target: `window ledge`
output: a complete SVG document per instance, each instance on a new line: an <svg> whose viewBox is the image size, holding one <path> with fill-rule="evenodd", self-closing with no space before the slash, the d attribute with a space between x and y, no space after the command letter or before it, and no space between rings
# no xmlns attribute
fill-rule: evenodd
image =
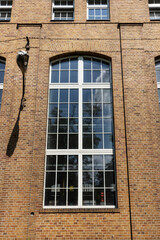
<svg viewBox="0 0 160 240"><path fill-rule="evenodd" d="M120 213L120 209L116 208L113 209L109 208L80 208L74 209L70 208L68 209L40 209L39 212L41 214L47 214L62 213Z"/></svg>

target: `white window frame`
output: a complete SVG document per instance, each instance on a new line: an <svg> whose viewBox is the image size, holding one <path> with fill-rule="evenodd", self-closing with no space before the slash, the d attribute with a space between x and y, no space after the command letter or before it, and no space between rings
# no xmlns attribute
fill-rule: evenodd
<svg viewBox="0 0 160 240"><path fill-rule="evenodd" d="M92 5L88 3L88 0L87 1L87 20L94 21L106 21L110 20L110 4L109 0L107 0L107 4L98 4L100 5L96 4L98 5L94 4ZM106 19L89 19L89 10L91 9L95 10L96 9L102 10L100 9L106 9L108 12L108 18ZM102 2L102 0L99 1Z"/></svg>
<svg viewBox="0 0 160 240"><path fill-rule="evenodd" d="M114 147L110 149L83 149L82 144L82 132L83 134L82 127L83 126L82 121L83 117L82 116L82 103L83 105L82 96L82 90L87 88L92 89L103 89L103 88L107 89L112 89L111 63L110 61L107 61L103 59L95 57L92 59L101 60L104 62L109 63L110 67L110 75L111 83L84 83L83 80L83 58L87 57L92 58L89 56L74 56L72 57L66 58L62 58L57 61L62 60L74 58L78 57L78 83L70 84L72 83L51 83L51 64L55 62L53 61L50 65L50 71L49 90L54 89L65 89L63 88L70 89L79 89L79 117L78 115L79 120L78 124L79 128L78 133L79 137L78 138L78 149L47 149L47 139L46 142L46 155L45 164L44 179L43 202L43 208L46 209L59 209L84 208L112 208L110 209L116 208L116 203L113 205L82 205L82 172L83 174L82 165L82 159L83 155L110 155L114 156L114 152L115 147ZM74 206L45 206L45 196L46 170L47 155L78 155L78 205ZM106 189L111 189L116 192L116 179L115 182L114 186L110 187L106 187ZM48 106L47 119L47 130L48 128L48 124L49 108ZM113 171L116 176L116 172L115 166ZM46 133L46 140L48 136L48 129ZM48 104L49 102L49 95L48 97ZM114 159L114 163L115 165L115 161Z"/></svg>
<svg viewBox="0 0 160 240"><path fill-rule="evenodd" d="M10 21L11 17L12 16L8 17L8 13L10 13L11 16L12 5L8 5L10 4L8 3L13 1L5 0L0 0L0 21ZM2 12L6 13L6 17L5 18L1 17L1 13L4 13ZM6 2L6 5L2 5L1 6L2 2Z"/></svg>
<svg viewBox="0 0 160 240"><path fill-rule="evenodd" d="M55 0L53 0L52 3L52 20L59 21L72 21L74 20L74 0L73 1L73 5L55 5ZM68 16L66 19L61 18L61 17L58 19L56 19L55 15L55 11L62 13L62 12L66 12L68 14L70 12L72 12L73 13L73 17L71 20ZM66 0L67 3L69 0ZM59 0L61 1L63 0Z"/></svg>
<svg viewBox="0 0 160 240"><path fill-rule="evenodd" d="M154 17L153 18L150 14L150 20L160 20L160 16L158 17L156 17L156 12L159 12L160 14L160 3L156 3L155 0L152 0L155 2L151 4L150 3L148 4L149 8L149 12L151 13L152 11L154 13Z"/></svg>

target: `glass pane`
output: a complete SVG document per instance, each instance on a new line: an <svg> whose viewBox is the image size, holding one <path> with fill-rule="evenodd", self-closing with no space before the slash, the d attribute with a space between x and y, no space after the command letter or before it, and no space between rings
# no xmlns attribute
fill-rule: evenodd
<svg viewBox="0 0 160 240"><path fill-rule="evenodd" d="M104 205L104 189L95 189L94 192L94 197L95 205Z"/></svg>
<svg viewBox="0 0 160 240"><path fill-rule="evenodd" d="M93 132L97 133L98 132L102 133L102 118L94 118L93 121Z"/></svg>
<svg viewBox="0 0 160 240"><path fill-rule="evenodd" d="M58 105L59 104L49 104L49 117L57 117Z"/></svg>
<svg viewBox="0 0 160 240"><path fill-rule="evenodd" d="M0 62L0 70L5 70L5 64L6 63Z"/></svg>
<svg viewBox="0 0 160 240"><path fill-rule="evenodd" d="M89 15L92 16L94 15L94 9L89 9Z"/></svg>
<svg viewBox="0 0 160 240"><path fill-rule="evenodd" d="M70 107L69 105L70 109L70 115L68 116L73 117L78 117L78 104L74 103L70 103Z"/></svg>
<svg viewBox="0 0 160 240"><path fill-rule="evenodd" d="M65 70L67 71L64 70L60 72L60 83L68 83L69 81L69 71Z"/></svg>
<svg viewBox="0 0 160 240"><path fill-rule="evenodd" d="M59 206L65 206L66 204L66 189L57 189L56 196L56 205Z"/></svg>
<svg viewBox="0 0 160 240"><path fill-rule="evenodd" d="M65 188L66 186L67 177L67 173L63 171L64 172L57 172L57 187L61 188Z"/></svg>
<svg viewBox="0 0 160 240"><path fill-rule="evenodd" d="M83 134L83 148L86 149L92 149L92 135L90 134Z"/></svg>
<svg viewBox="0 0 160 240"><path fill-rule="evenodd" d="M112 132L113 131L112 126L112 119L104 119L104 132Z"/></svg>
<svg viewBox="0 0 160 240"><path fill-rule="evenodd" d="M63 104L59 104L59 117L67 117L68 115L68 104L64 103Z"/></svg>
<svg viewBox="0 0 160 240"><path fill-rule="evenodd" d="M103 149L103 139L102 134L94 134L93 137L94 145L94 149Z"/></svg>
<svg viewBox="0 0 160 240"><path fill-rule="evenodd" d="M92 105L89 103L84 103L83 106L83 117L91 117L92 115Z"/></svg>
<svg viewBox="0 0 160 240"><path fill-rule="evenodd" d="M102 73L102 82L110 82L110 72L107 70L103 70Z"/></svg>
<svg viewBox="0 0 160 240"><path fill-rule="evenodd" d="M67 156L65 155L59 155L58 158L58 165L57 169L60 170L66 170L67 168Z"/></svg>
<svg viewBox="0 0 160 240"><path fill-rule="evenodd" d="M78 89L71 89L70 92L70 102L78 102Z"/></svg>
<svg viewBox="0 0 160 240"><path fill-rule="evenodd" d="M89 205L93 205L93 190L88 188L85 188L83 191L83 205L86 205L84 206Z"/></svg>
<svg viewBox="0 0 160 240"><path fill-rule="evenodd" d="M69 134L69 149L78 149L78 134Z"/></svg>
<svg viewBox="0 0 160 240"><path fill-rule="evenodd" d="M105 103L109 103L112 102L111 94L111 90L109 89L103 89L103 100Z"/></svg>
<svg viewBox="0 0 160 240"><path fill-rule="evenodd" d="M50 90L50 97L49 101L52 102L58 102L58 89L54 89L56 90Z"/></svg>
<svg viewBox="0 0 160 240"><path fill-rule="evenodd" d="M102 102L102 93L101 89L93 89L93 102Z"/></svg>
<svg viewBox="0 0 160 240"><path fill-rule="evenodd" d="M83 157L83 170L92 170L92 155L86 155L84 156Z"/></svg>
<svg viewBox="0 0 160 240"><path fill-rule="evenodd" d="M0 89L0 104L2 101L2 89Z"/></svg>
<svg viewBox="0 0 160 240"><path fill-rule="evenodd" d="M100 9L95 9L95 14L96 16L100 16ZM93 69L101 69L99 68L101 67L97 68L94 66L94 61L93 63Z"/></svg>
<svg viewBox="0 0 160 240"><path fill-rule="evenodd" d="M59 62L55 62L57 63L53 63L51 67L53 70L59 70Z"/></svg>
<svg viewBox="0 0 160 240"><path fill-rule="evenodd" d="M69 165L68 169L71 170L78 170L78 156L72 155L70 156L69 157Z"/></svg>
<svg viewBox="0 0 160 240"><path fill-rule="evenodd" d="M93 73L93 81L94 83L98 83L101 82L101 72L97 70L94 70Z"/></svg>
<svg viewBox="0 0 160 240"><path fill-rule="evenodd" d="M52 125L54 124L48 124L48 133L57 133L57 125L56 124ZM50 120L50 119L49 118L49 120Z"/></svg>
<svg viewBox="0 0 160 240"><path fill-rule="evenodd" d="M76 187L78 187L78 172L68 172L68 186L69 188L74 189Z"/></svg>
<svg viewBox="0 0 160 240"><path fill-rule="evenodd" d="M55 70L56 71L52 71L51 76L51 83L58 83L59 81L59 71Z"/></svg>
<svg viewBox="0 0 160 240"><path fill-rule="evenodd" d="M85 189L86 187L86 189L90 187L92 187L93 183L93 179L92 172L83 172L83 188Z"/></svg>
<svg viewBox="0 0 160 240"><path fill-rule="evenodd" d="M114 157L111 155L106 155L104 156L105 164L105 170L113 170L114 168Z"/></svg>
<svg viewBox="0 0 160 240"><path fill-rule="evenodd" d="M83 92L83 102L91 102L91 89L84 89Z"/></svg>
<svg viewBox="0 0 160 240"><path fill-rule="evenodd" d="M102 117L102 104L98 103L100 104L93 104L93 116L96 117Z"/></svg>
<svg viewBox="0 0 160 240"><path fill-rule="evenodd" d="M78 59L70 59L70 69L78 69Z"/></svg>
<svg viewBox="0 0 160 240"><path fill-rule="evenodd" d="M160 82L160 71L158 69L156 72L156 76L157 82Z"/></svg>
<svg viewBox="0 0 160 240"><path fill-rule="evenodd" d="M69 60L62 60L61 63L61 69L69 69Z"/></svg>
<svg viewBox="0 0 160 240"><path fill-rule="evenodd" d="M56 170L56 156L47 156L46 170Z"/></svg>
<svg viewBox="0 0 160 240"><path fill-rule="evenodd" d="M67 134L59 134L58 137L58 149L67 149Z"/></svg>
<svg viewBox="0 0 160 240"><path fill-rule="evenodd" d="M59 133L67 133L68 131L68 125L65 125L59 124Z"/></svg>
<svg viewBox="0 0 160 240"><path fill-rule="evenodd" d="M91 59L84 58L84 69L91 69Z"/></svg>
<svg viewBox="0 0 160 240"><path fill-rule="evenodd" d="M77 83L78 81L78 71L71 70L70 73L70 82L73 83Z"/></svg>
<svg viewBox="0 0 160 240"><path fill-rule="evenodd" d="M85 70L84 73L84 81L85 83L90 82L91 82L91 71L89 70Z"/></svg>
<svg viewBox="0 0 160 240"><path fill-rule="evenodd" d="M103 155L95 155L94 158L94 170L103 170Z"/></svg>
<svg viewBox="0 0 160 240"><path fill-rule="evenodd" d="M0 71L0 83L3 83L4 79L4 71Z"/></svg>
<svg viewBox="0 0 160 240"><path fill-rule="evenodd" d="M108 71L110 69L110 65L107 63L102 61L102 69L105 70L107 69Z"/></svg>
<svg viewBox="0 0 160 240"><path fill-rule="evenodd" d="M51 188L53 186L55 189L55 172L47 172L46 175L46 188Z"/></svg>
<svg viewBox="0 0 160 240"><path fill-rule="evenodd" d="M113 187L114 185L114 173L112 172L105 172L105 187Z"/></svg>
<svg viewBox="0 0 160 240"><path fill-rule="evenodd" d="M70 188L68 191L68 204L69 206L78 205L78 191L79 190Z"/></svg>
<svg viewBox="0 0 160 240"><path fill-rule="evenodd" d="M97 5L100 5L100 0L95 0L95 4Z"/></svg>
<svg viewBox="0 0 160 240"><path fill-rule="evenodd" d="M57 135L55 134L48 134L47 148L48 149L56 149L57 139Z"/></svg>
<svg viewBox="0 0 160 240"><path fill-rule="evenodd" d="M112 116L112 105L110 104L103 104L103 113L104 117L108 117L111 118Z"/></svg>
<svg viewBox="0 0 160 240"><path fill-rule="evenodd" d="M68 102L68 90L66 89L60 89L60 102Z"/></svg>
<svg viewBox="0 0 160 240"><path fill-rule="evenodd" d="M115 205L115 192L111 190L107 190L106 188L106 205Z"/></svg>
<svg viewBox="0 0 160 240"><path fill-rule="evenodd" d="M55 191L51 189L46 189L45 192L45 206L54 206L55 204Z"/></svg>
<svg viewBox="0 0 160 240"><path fill-rule="evenodd" d="M109 149L113 148L113 136L110 134L104 134L104 147L105 149Z"/></svg>
<svg viewBox="0 0 160 240"><path fill-rule="evenodd" d="M102 16L107 16L107 9L102 9Z"/></svg>

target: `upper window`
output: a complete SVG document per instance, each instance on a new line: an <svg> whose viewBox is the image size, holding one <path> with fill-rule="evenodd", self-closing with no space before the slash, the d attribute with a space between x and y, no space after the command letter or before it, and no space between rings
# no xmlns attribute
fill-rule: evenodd
<svg viewBox="0 0 160 240"><path fill-rule="evenodd" d="M44 207L48 208L73 207L110 207L114 208L116 206L115 193L116 189L115 184L114 140L113 127L112 92L111 73L111 67L110 63L99 59L88 57L75 57L51 63L50 84L48 118L46 161L45 178L45 188Z"/></svg>
<svg viewBox="0 0 160 240"><path fill-rule="evenodd" d="M109 0L88 0L87 3L87 19L90 20L109 20Z"/></svg>
<svg viewBox="0 0 160 240"><path fill-rule="evenodd" d="M153 20L160 20L160 0L149 0L149 5L150 15L150 19Z"/></svg>
<svg viewBox="0 0 160 240"><path fill-rule="evenodd" d="M3 85L4 78L5 66L5 62L4 61L0 60L0 110L1 108L2 95Z"/></svg>
<svg viewBox="0 0 160 240"><path fill-rule="evenodd" d="M52 19L55 20L73 20L74 18L74 0L53 0L53 8Z"/></svg>
<svg viewBox="0 0 160 240"><path fill-rule="evenodd" d="M9 21L11 17L12 2L13 1L7 0L0 0L0 21Z"/></svg>
<svg viewBox="0 0 160 240"><path fill-rule="evenodd" d="M158 90L159 102L159 110L160 108L160 61L157 61L156 64L156 71L157 85Z"/></svg>

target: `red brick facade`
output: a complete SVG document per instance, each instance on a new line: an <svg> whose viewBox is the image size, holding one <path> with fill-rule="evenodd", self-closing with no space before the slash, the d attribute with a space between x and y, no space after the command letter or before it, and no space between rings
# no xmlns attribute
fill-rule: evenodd
<svg viewBox="0 0 160 240"><path fill-rule="evenodd" d="M0 177L1 209L0 216L1 222L0 239L7 239L124 239L160 239L159 188L160 133L160 116L155 68L155 58L160 56L160 21L150 21L148 4L148 0L110 0L110 21L86 21L86 1L75 0L75 20L69 22L51 21L52 4L50 0L32 1L13 0L11 22L0 22L0 56L6 59L6 63L0 119ZM75 209L47 210L43 209L43 195L46 137L46 132L48 101L49 73L50 60L73 54L79 55L84 54L111 59L112 69L115 141L117 190L118 208L114 209ZM25 50L26 36L30 38L29 62L26 77L26 106L19 114L19 109L22 93L22 75L16 63L16 57L19 50Z"/></svg>

